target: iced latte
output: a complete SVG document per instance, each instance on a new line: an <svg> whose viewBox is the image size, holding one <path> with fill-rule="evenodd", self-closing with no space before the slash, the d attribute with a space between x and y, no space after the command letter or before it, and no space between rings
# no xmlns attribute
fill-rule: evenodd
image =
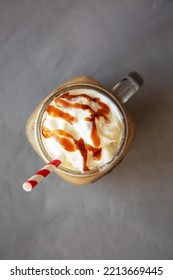
<svg viewBox="0 0 173 280"><path fill-rule="evenodd" d="M62 163L55 172L64 179L74 184L80 185L92 182L103 176L119 163L126 152L134 134L134 130L129 115L123 107L119 98L113 95L91 79L83 77L66 84L58 88L45 99L33 113L28 121L27 128L27 134L30 141L33 146L45 162L55 159L60 159Z"/></svg>

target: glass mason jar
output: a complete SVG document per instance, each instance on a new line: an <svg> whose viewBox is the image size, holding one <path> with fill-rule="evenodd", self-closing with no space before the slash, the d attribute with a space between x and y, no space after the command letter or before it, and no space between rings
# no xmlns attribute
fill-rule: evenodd
<svg viewBox="0 0 173 280"><path fill-rule="evenodd" d="M117 84L113 87L111 91L106 90L105 88L96 81L91 78L83 76L74 78L66 82L58 87L45 98L41 103L34 111L29 118L26 125L26 134L29 141L35 150L45 163L48 163L52 159L46 150L42 142L42 121L43 115L47 107L52 101L55 98L61 94L74 89L82 89L80 90L90 89L95 90L99 96L103 95L107 97L117 109L122 123L122 135L121 140L119 146L114 155L111 161L108 162L98 168L84 172L72 170L64 167L61 165L53 171L65 180L73 184L78 185L88 184L97 180L109 172L115 167L119 164L122 159L127 152L132 141L134 137L134 126L131 117L125 108L124 104L133 94L139 90L143 83L143 80L139 74L135 72L132 72Z"/></svg>

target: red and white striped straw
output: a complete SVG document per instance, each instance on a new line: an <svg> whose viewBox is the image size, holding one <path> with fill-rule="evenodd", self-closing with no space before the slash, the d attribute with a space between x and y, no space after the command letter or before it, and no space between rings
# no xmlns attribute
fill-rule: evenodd
<svg viewBox="0 0 173 280"><path fill-rule="evenodd" d="M51 161L50 162L37 172L29 179L25 182L24 181L23 188L24 190L28 192L30 191L40 182L48 175L57 167L61 164L61 161L56 159Z"/></svg>

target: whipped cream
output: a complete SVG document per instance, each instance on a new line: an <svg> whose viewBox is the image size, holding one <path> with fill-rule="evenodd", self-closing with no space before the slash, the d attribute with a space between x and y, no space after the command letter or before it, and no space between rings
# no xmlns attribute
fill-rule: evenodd
<svg viewBox="0 0 173 280"><path fill-rule="evenodd" d="M56 158L62 160L62 166L69 169L83 172L97 168L112 160L120 144L122 138L122 134L123 127L120 114L115 104L108 98L95 90L87 89L75 89L63 94L62 94L55 98L48 106L43 116L42 123L42 141L44 146L51 158Z"/></svg>

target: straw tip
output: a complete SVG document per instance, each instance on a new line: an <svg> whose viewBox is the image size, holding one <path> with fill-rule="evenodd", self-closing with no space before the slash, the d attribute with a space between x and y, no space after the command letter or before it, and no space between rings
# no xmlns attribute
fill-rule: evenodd
<svg viewBox="0 0 173 280"><path fill-rule="evenodd" d="M32 186L29 182L25 182L23 185L23 189L27 192L30 192L32 190Z"/></svg>

